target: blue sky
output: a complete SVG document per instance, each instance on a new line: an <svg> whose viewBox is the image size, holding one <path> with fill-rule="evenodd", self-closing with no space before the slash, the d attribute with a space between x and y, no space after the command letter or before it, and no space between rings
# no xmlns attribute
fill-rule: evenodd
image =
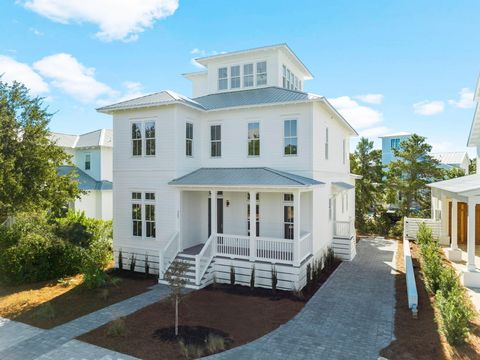
<svg viewBox="0 0 480 360"><path fill-rule="evenodd" d="M199 69L191 61L196 56L286 42L310 69L316 78L305 83L305 90L326 96L358 130L374 139L379 135L401 131L414 132L427 136L436 151L465 150L468 134L474 111L472 98L480 68L480 48L478 44L480 1L470 1L261 1L153 0L149 1L119 0L114 8L108 6L109 1L91 0L49 0L2 1L0 8L0 71L7 82L16 79L27 83L34 93L44 97L49 109L55 113L50 126L53 131L79 133L111 126L111 117L96 113L95 108L107 103L164 89L170 89L186 95L191 95L190 83L179 74Z"/></svg>

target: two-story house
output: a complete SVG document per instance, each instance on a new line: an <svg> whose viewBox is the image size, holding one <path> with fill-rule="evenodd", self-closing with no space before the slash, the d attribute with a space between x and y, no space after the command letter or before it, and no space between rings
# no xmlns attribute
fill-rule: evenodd
<svg viewBox="0 0 480 360"><path fill-rule="evenodd" d="M393 153L394 149L399 149L401 142L410 138L412 134L404 132L392 134L381 136L380 138L382 141L382 165L386 167L392 161L397 159Z"/></svg>
<svg viewBox="0 0 480 360"><path fill-rule="evenodd" d="M120 250L127 267L133 255L136 259L137 269L141 270L147 255L151 269L160 272L160 281L174 258L190 262L189 286L195 288L204 286L212 281L228 282L232 266L238 283L247 284L254 265L257 286L270 287L272 267L278 272L278 288L300 288L305 284L306 266L333 246L337 255L348 260L355 256L354 222L354 176L349 173L349 138L358 134L324 97L304 92L304 83L312 78L311 73L286 44L282 44L200 58L195 60L205 67L205 71L183 74L192 82L193 94L190 98L168 90L100 108L99 112L113 115L113 136L115 144L113 159L114 197L114 245L116 261Z"/></svg>
<svg viewBox="0 0 480 360"><path fill-rule="evenodd" d="M71 160L74 166L68 165L61 166L58 170L61 175L73 171L77 172L77 178L80 189L86 191L83 195L73 203L68 206L77 211L84 211L86 216L106 220L112 220L112 166L113 144L113 134L111 129L101 129L80 135L56 133L51 133L52 140L68 154L71 155Z"/></svg>

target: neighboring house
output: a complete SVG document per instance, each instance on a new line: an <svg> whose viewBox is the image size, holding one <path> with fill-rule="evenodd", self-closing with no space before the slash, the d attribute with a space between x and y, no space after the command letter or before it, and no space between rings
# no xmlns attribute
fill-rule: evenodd
<svg viewBox="0 0 480 360"><path fill-rule="evenodd" d="M51 133L52 138L58 146L62 147L66 153L72 156L71 160L75 166L64 165L59 168L59 173L62 174L68 173L74 170L78 173L79 188L87 192L69 206L75 210L84 211L86 216L101 219L108 220L112 220L112 163L113 145L112 130L108 129L101 129L89 133L78 135L55 133Z"/></svg>
<svg viewBox="0 0 480 360"><path fill-rule="evenodd" d="M439 167L443 169L448 170L452 168L459 168L464 170L465 174L469 174L469 168L470 160L466 151L462 152L449 152L435 153L431 153L431 156L440 162Z"/></svg>
<svg viewBox="0 0 480 360"><path fill-rule="evenodd" d="M99 112L113 115L113 135L115 144L113 160L114 188L114 246L116 262L121 249L126 268L134 256L137 270L142 271L147 255L151 270L160 272L160 282L164 282L164 273L175 258L189 262L188 287L200 288L214 281L229 282L231 266L235 270L237 283L248 284L255 265L256 286L270 287L272 267L278 272L278 287L289 290L302 287L306 280L306 266L333 246L337 256L350 260L355 256L354 201L355 176L349 173L349 138L358 134L324 97L303 92L304 82L313 78L311 73L286 44L282 44L195 59L207 70L183 75L192 81L193 97L189 98L168 90L100 108Z"/></svg>
<svg viewBox="0 0 480 360"><path fill-rule="evenodd" d="M430 184L432 191L432 219L438 223L441 244L451 245L447 252L448 258L453 261L462 261L460 248L467 250L467 262L462 275L462 280L465 285L473 287L480 287L480 273L475 262L475 248L480 245L480 175L477 167L477 174L470 175ZM468 140L467 146L477 148L477 154L480 153L480 83L478 83L475 98L477 105Z"/></svg>
<svg viewBox="0 0 480 360"><path fill-rule="evenodd" d="M379 137L382 139L382 166L388 166L391 161L397 160L393 153L393 149L399 149L401 142L410 138L412 134L404 132L399 132L401 133L392 134Z"/></svg>

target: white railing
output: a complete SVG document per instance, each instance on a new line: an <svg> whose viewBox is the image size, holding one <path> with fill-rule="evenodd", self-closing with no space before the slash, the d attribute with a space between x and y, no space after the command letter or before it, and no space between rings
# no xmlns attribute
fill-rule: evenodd
<svg viewBox="0 0 480 360"><path fill-rule="evenodd" d="M306 233L301 236L299 242L299 250L300 248L299 261L300 263L307 257L312 253L312 248L313 246L311 233Z"/></svg>
<svg viewBox="0 0 480 360"><path fill-rule="evenodd" d="M249 258L250 254L250 238L247 236L237 235L217 234L216 245L216 251L217 255L228 256L234 258Z"/></svg>
<svg viewBox="0 0 480 360"><path fill-rule="evenodd" d="M215 255L215 235L212 234L204 245L200 253L195 256L195 281L196 285L200 285L200 282L212 260Z"/></svg>
<svg viewBox="0 0 480 360"><path fill-rule="evenodd" d="M179 240L179 234L177 231L167 242L164 248L160 250L159 257L159 274L160 278L164 277L165 273L173 260L174 260L180 249L179 250L180 245Z"/></svg>
<svg viewBox="0 0 480 360"><path fill-rule="evenodd" d="M354 222L353 218L347 221L335 221L334 224L334 236L336 237L340 237L349 238L354 235Z"/></svg>
<svg viewBox="0 0 480 360"><path fill-rule="evenodd" d="M439 240L442 234L442 230L441 221L437 220L433 220L429 218L408 218L404 217L404 234L407 239L416 239L418 230L421 223L424 223L432 230L433 238Z"/></svg>
<svg viewBox="0 0 480 360"><path fill-rule="evenodd" d="M281 239L261 237L256 237L256 258L260 260L266 260L270 261L273 260L276 262L293 263L293 252L294 240L285 239Z"/></svg>

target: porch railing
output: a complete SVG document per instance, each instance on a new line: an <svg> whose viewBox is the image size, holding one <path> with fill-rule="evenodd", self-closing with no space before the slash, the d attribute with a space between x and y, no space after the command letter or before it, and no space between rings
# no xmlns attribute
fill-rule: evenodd
<svg viewBox="0 0 480 360"><path fill-rule="evenodd" d="M212 234L204 245L200 253L195 256L195 281L196 285L200 285L201 280L205 273L212 260L215 255L215 236Z"/></svg>
<svg viewBox="0 0 480 360"><path fill-rule="evenodd" d="M312 248L313 246L311 233L305 233L307 234L302 234L299 241L300 242L299 246L300 252L299 257L299 261L300 263L307 257L311 254L313 249Z"/></svg>
<svg viewBox="0 0 480 360"><path fill-rule="evenodd" d="M167 242L165 246L161 252L160 250L159 263L159 273L161 278L163 278L168 268L173 260L174 260L180 249L179 237L179 233L177 231Z"/></svg>
<svg viewBox="0 0 480 360"><path fill-rule="evenodd" d="M353 218L347 221L335 221L334 224L334 236L337 237L349 238L354 235L354 220Z"/></svg>
<svg viewBox="0 0 480 360"><path fill-rule="evenodd" d="M243 235L237 235L217 234L217 255L231 256L231 257L248 259L250 256L250 237Z"/></svg>
<svg viewBox="0 0 480 360"><path fill-rule="evenodd" d="M272 238L260 237L256 237L256 258L260 260L266 260L271 261L273 260L277 262L291 263L293 260L293 252L294 240L289 240Z"/></svg>
<svg viewBox="0 0 480 360"><path fill-rule="evenodd" d="M438 240L442 235L441 220L433 220L429 218L410 218L404 217L404 234L407 239L416 239L418 230L421 224L423 223L432 230L432 234L434 238Z"/></svg>

